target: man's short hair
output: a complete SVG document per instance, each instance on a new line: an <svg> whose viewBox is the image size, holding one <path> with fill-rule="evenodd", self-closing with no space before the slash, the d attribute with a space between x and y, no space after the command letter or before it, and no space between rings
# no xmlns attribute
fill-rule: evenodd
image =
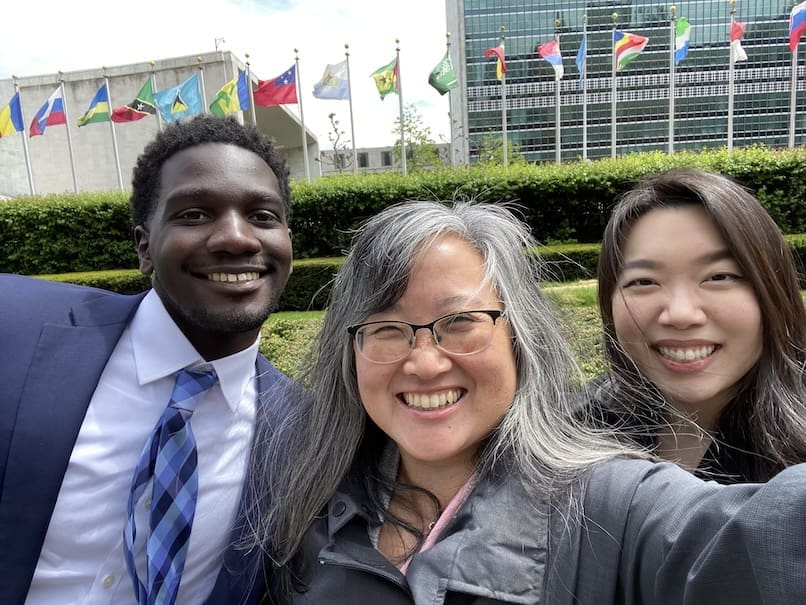
<svg viewBox="0 0 806 605"><path fill-rule="evenodd" d="M159 193L160 176L162 167L167 160L178 152L191 147L208 143L222 143L238 146L253 152L264 160L276 176L286 212L286 220L290 219L290 195L288 171L285 160L269 138L252 125L242 125L233 116L222 118L204 114L185 121L172 122L148 144L138 159L133 172L130 202L133 226L146 225L154 210Z"/></svg>

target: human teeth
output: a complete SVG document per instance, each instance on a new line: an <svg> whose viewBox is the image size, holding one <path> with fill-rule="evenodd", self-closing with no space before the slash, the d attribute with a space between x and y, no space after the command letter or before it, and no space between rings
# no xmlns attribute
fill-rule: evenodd
<svg viewBox="0 0 806 605"><path fill-rule="evenodd" d="M243 282L259 279L259 273L257 272L227 273L218 272L216 273L211 273L207 275L208 280L219 282Z"/></svg>
<svg viewBox="0 0 806 605"><path fill-rule="evenodd" d="M715 345L708 345L699 347L687 348L658 347L658 350L662 356L678 362L690 362L705 359L713 353L716 347Z"/></svg>
<svg viewBox="0 0 806 605"><path fill-rule="evenodd" d="M461 396L461 391L457 390L451 390L445 392L428 394L418 393L404 393L403 398L407 405L414 408L423 409L437 409L455 403Z"/></svg>

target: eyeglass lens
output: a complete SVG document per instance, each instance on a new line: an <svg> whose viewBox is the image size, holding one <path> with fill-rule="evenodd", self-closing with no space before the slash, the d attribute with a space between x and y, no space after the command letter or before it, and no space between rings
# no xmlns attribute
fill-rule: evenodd
<svg viewBox="0 0 806 605"><path fill-rule="evenodd" d="M440 319L432 326L432 336L437 346L448 353L463 355L479 352L491 342L494 328L494 318L485 312L472 311L453 314ZM370 361L387 362L396 361L405 358L416 344L413 327L403 322L389 321L369 324L360 328L355 335L361 353Z"/></svg>

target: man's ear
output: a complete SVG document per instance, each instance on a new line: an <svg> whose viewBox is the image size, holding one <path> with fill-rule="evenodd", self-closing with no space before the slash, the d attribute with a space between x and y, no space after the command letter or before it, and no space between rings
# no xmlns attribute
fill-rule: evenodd
<svg viewBox="0 0 806 605"><path fill-rule="evenodd" d="M148 233L143 225L138 225L134 230L134 238L139 260L139 268L142 274L149 277L153 272L154 268L150 257L149 246L149 240Z"/></svg>

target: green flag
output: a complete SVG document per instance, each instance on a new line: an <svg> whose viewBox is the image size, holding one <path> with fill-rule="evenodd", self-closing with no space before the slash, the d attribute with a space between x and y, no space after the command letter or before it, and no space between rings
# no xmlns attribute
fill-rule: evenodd
<svg viewBox="0 0 806 605"><path fill-rule="evenodd" d="M451 90L459 86L448 51L443 58L431 72L428 79L428 83L442 95Z"/></svg>
<svg viewBox="0 0 806 605"><path fill-rule="evenodd" d="M398 72L397 63L397 59L371 73L371 76L374 80L382 101L386 95L393 92L398 92L397 85L397 76Z"/></svg>

